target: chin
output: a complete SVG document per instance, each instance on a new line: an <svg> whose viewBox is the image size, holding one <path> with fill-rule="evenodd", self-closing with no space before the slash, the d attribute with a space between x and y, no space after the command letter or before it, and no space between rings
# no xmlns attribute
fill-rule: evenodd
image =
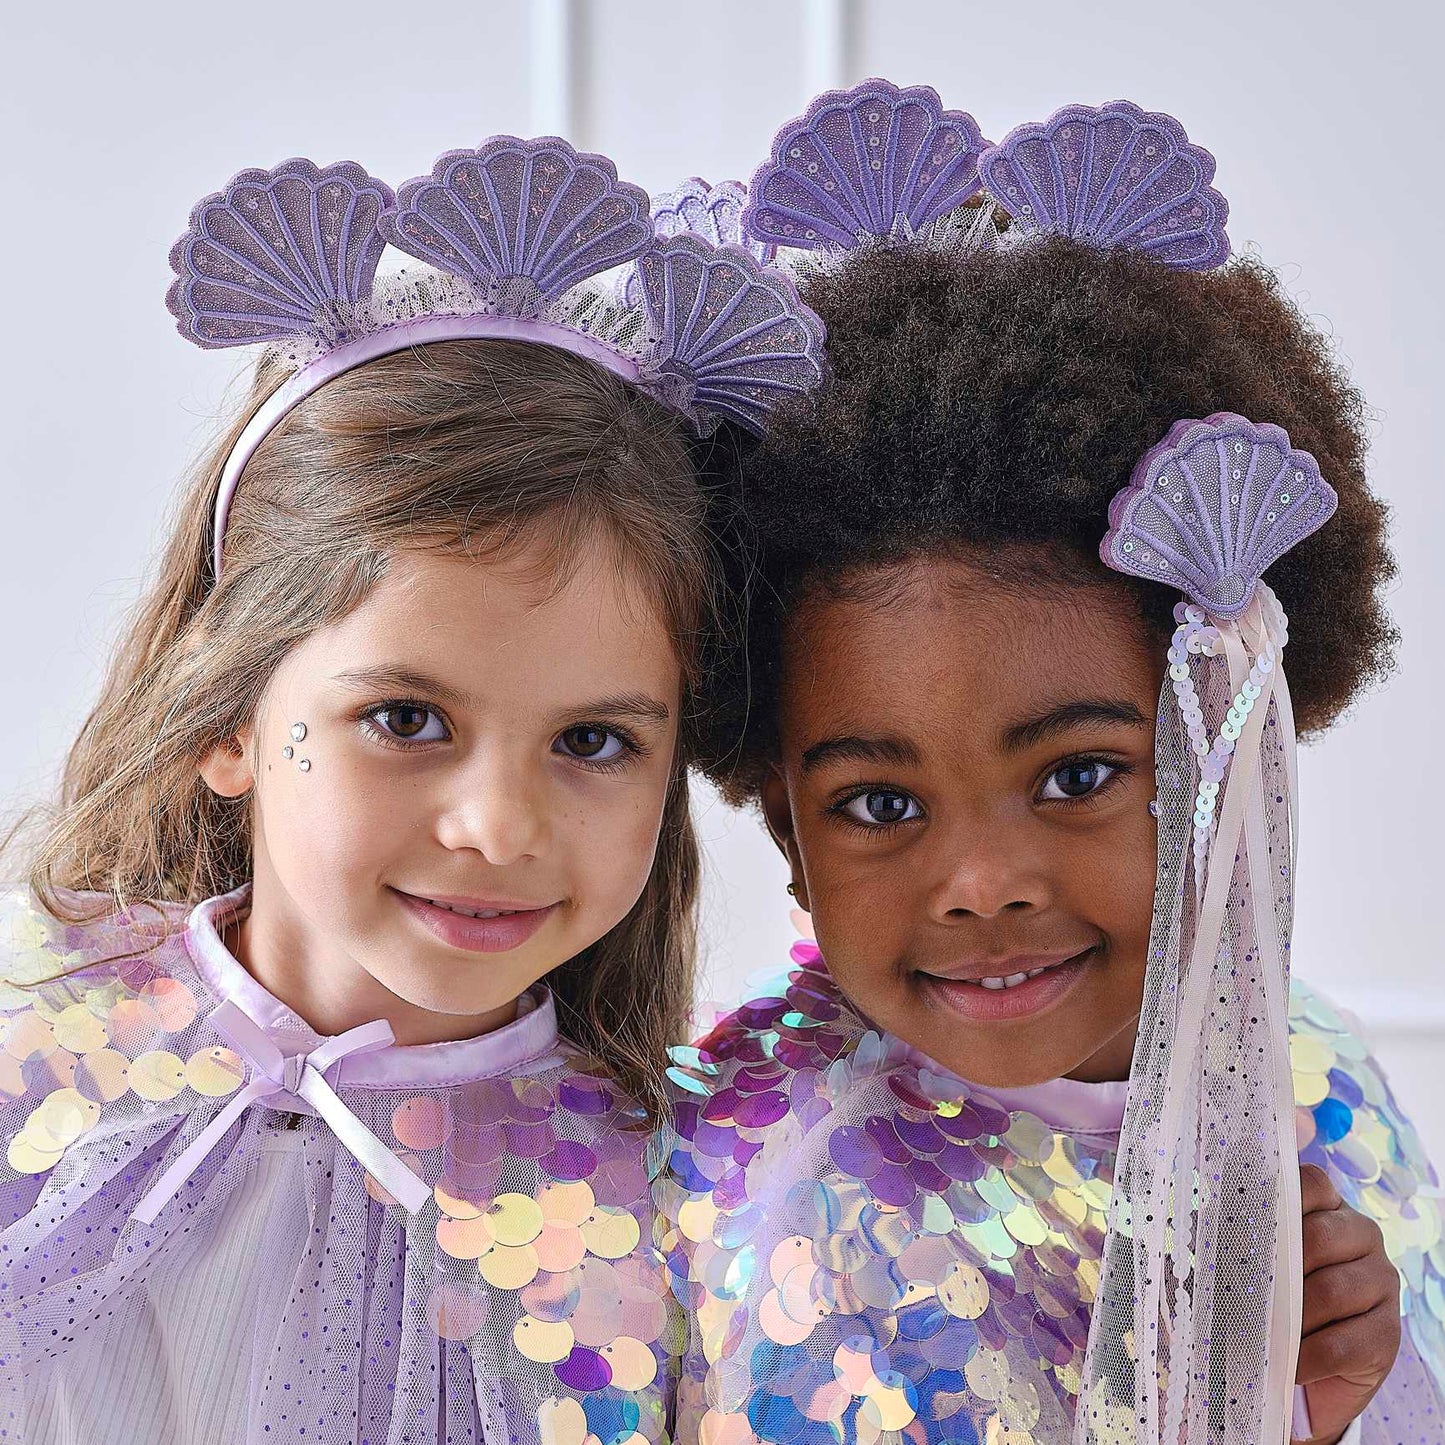
<svg viewBox="0 0 1445 1445"><path fill-rule="evenodd" d="M1046 1059L1041 1062L1024 1057L1025 1049L971 1048L968 1040L957 1032L947 1035L935 1032L931 1040L936 1049L920 1043L923 1051L951 1073L981 1087L1015 1089L1048 1082L1061 1076L1065 1069Z"/></svg>

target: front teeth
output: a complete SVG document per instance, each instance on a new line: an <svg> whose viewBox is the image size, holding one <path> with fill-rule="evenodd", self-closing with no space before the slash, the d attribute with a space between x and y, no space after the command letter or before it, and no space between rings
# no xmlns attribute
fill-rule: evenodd
<svg viewBox="0 0 1445 1445"><path fill-rule="evenodd" d="M1027 979L1035 977L1044 972L1044 967L1033 970L1001 977L985 978L974 981L979 985L987 989L998 990L1016 987Z"/></svg>
<svg viewBox="0 0 1445 1445"><path fill-rule="evenodd" d="M430 899L426 900L435 907L462 915L480 919L490 919L502 916L508 916L519 910L468 910L457 906Z"/></svg>

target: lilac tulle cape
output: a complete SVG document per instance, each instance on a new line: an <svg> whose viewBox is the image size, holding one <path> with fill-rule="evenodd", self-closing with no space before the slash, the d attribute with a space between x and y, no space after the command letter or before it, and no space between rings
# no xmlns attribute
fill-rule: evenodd
<svg viewBox="0 0 1445 1445"><path fill-rule="evenodd" d="M254 1035L216 1027L236 1007L290 1061L279 1075L296 1085L319 1038L225 951L220 930L247 903L243 892L185 911L151 909L78 927L58 925L11 893L3 923L0 1207L0 1438L6 1441L236 1445L275 1441L391 1445L440 1441L564 1445L656 1441L667 1434L675 1318L653 1240L649 1172L652 1130L600 1068L558 1037L551 997L542 989L524 999L516 1022L484 1037L429 1046L368 1048L330 1065L303 1098L262 1082L235 1042ZM421 1190L406 1208L362 1165L308 1098L366 1147L363 1129ZM207 1150L206 1129L252 1087L271 1091L247 1103ZM150 1224L134 1215L176 1166ZM24 986L65 969L56 982Z"/></svg>

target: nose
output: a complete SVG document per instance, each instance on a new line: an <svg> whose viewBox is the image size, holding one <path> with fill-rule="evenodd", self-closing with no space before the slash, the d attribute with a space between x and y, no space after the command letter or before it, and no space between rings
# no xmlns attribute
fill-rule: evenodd
<svg viewBox="0 0 1445 1445"><path fill-rule="evenodd" d="M1024 827L1012 826L996 818L983 822L962 823L939 840L940 862L937 880L930 891L930 914L940 922L956 922L966 918L987 918L1042 910L1049 905L1052 889L1046 854Z"/></svg>
<svg viewBox="0 0 1445 1445"><path fill-rule="evenodd" d="M544 853L551 825L546 783L539 770L524 758L501 747L479 751L468 766L442 784L444 792L438 807L436 826L437 839L449 850L477 852L494 866L506 866Z"/></svg>

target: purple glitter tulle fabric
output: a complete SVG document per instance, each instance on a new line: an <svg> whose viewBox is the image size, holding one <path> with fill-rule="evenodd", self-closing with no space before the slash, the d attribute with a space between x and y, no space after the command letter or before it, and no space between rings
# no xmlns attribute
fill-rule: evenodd
<svg viewBox="0 0 1445 1445"><path fill-rule="evenodd" d="M871 79L849 90L825 92L812 102L804 116L786 125L776 136L771 156L754 175L743 220L748 234L759 241L803 249L828 246L851 249L866 239L912 234L961 206L979 190L978 157L987 146L974 119L963 112L945 111L936 92L929 87L899 88L886 80Z"/></svg>
<svg viewBox="0 0 1445 1445"><path fill-rule="evenodd" d="M830 978L814 944L802 943L789 976L735 1012L675 1064L680 1140L661 1185L670 1273L692 1321L678 1403L678 1438L720 1445L835 1445L839 1441L906 1441L913 1445L1053 1445L1069 1439L1105 1239L1120 1124L1021 1103L1056 1086L996 1097L947 1073L857 1016ZM1445 1268L1439 1191L1415 1135L1354 1028L1322 998L1296 986L1290 1020L1301 1158L1327 1169L1348 1202L1378 1222L1404 1282L1405 1341L1394 1371L1363 1419L1365 1445L1438 1445L1445 1437Z"/></svg>
<svg viewBox="0 0 1445 1445"><path fill-rule="evenodd" d="M1143 456L1127 485L1112 501L1101 556L1106 565L1125 573L1174 585L1215 617L1238 617L1246 609L1264 572L1281 556L1331 517L1338 501L1311 454L1291 448L1287 435L1275 425L1255 424L1233 413L1218 413L1202 421L1178 421L1162 442Z"/></svg>
<svg viewBox="0 0 1445 1445"><path fill-rule="evenodd" d="M36 989L0 986L4 1161L0 1169L0 1438L30 1442L316 1442L320 1445L496 1441L556 1445L657 1441L666 1435L672 1372L667 1350L677 1328L655 1249L649 1188L651 1131L601 1070L557 1038L551 1000L543 991L515 1023L484 1038L347 1057L326 1075L347 1108L431 1189L415 1216L396 1204L301 1099L283 1095L249 1106L149 1226L130 1217L147 1188L243 1087L249 1067L208 1022L221 997L231 997L289 1054L315 1047L316 1037L224 952L216 925L241 904L235 896L165 918L178 932L157 945L155 916L62 928L13 898L3 925L8 980L70 974Z"/></svg>
<svg viewBox="0 0 1445 1445"><path fill-rule="evenodd" d="M1216 164L1208 151L1190 143L1181 124L1168 115L1146 113L1129 101L1115 101L1098 108L1074 104L1057 112L1047 121L1018 127L979 160L979 176L987 193L1027 231L1065 235L1104 247L1125 246L1142 251L1161 263L1184 269L1209 269L1226 261L1230 249L1224 229L1229 209L1223 197L1209 186Z"/></svg>

